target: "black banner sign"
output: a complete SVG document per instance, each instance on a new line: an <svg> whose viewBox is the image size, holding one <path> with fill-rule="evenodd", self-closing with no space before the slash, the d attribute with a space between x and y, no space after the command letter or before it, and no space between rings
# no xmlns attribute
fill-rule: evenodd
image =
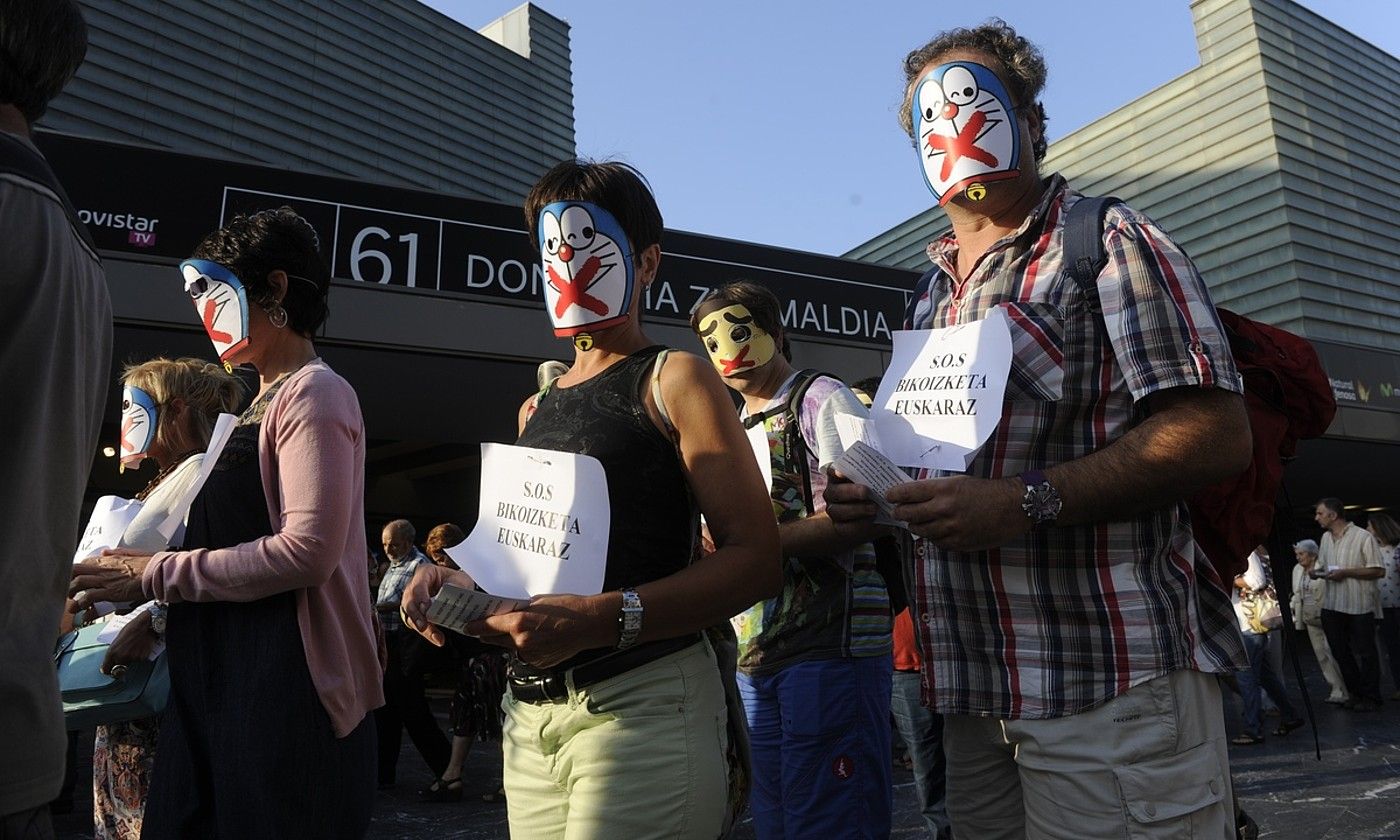
<svg viewBox="0 0 1400 840"><path fill-rule="evenodd" d="M285 205L293 207L315 226L335 279L409 290L424 290L541 305L543 277L536 248L527 239L519 207L431 193L54 134L41 134L37 139L100 248L110 252L175 259L187 258L202 237L236 214ZM649 317L686 322L694 305L708 289L739 278L768 285L784 304L784 326L793 334L885 347L899 326L915 273L802 252L667 230L661 269L644 302Z"/></svg>
<svg viewBox="0 0 1400 840"><path fill-rule="evenodd" d="M1342 407L1373 409L1400 413L1400 355L1391 352L1313 341L1328 375L1338 405Z"/></svg>

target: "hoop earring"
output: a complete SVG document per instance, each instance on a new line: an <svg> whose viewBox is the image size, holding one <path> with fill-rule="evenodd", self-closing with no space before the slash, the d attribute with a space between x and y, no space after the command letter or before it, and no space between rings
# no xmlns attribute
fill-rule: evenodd
<svg viewBox="0 0 1400 840"><path fill-rule="evenodd" d="M277 302L267 313L270 322L275 328L280 329L284 328L288 321L288 314L284 308Z"/></svg>

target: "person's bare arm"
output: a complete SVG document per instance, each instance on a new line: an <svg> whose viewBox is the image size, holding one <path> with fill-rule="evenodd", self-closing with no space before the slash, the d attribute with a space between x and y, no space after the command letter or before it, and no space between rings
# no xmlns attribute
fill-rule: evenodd
<svg viewBox="0 0 1400 840"><path fill-rule="evenodd" d="M1182 387L1158 392L1146 397L1147 418L1108 446L1080 458L1051 467L1044 472L1064 501L1057 525L1071 525L1127 518L1143 511L1175 503L1210 483L1242 472L1251 459L1251 437L1242 397L1223 389ZM977 550L1000 546L1029 530L1032 525L1020 506L1025 487L1019 478L986 479L957 476L909 483L892 489L887 498L896 503L895 516L910 523L912 531L946 549Z"/></svg>
<svg viewBox="0 0 1400 840"><path fill-rule="evenodd" d="M661 372L661 391L672 422L677 430L683 470L708 524L717 550L670 576L636 587L644 609L640 642L670 638L709 627L780 591L782 577L778 533L759 472L726 391L712 367L691 354L671 353ZM587 596L568 594L539 596L523 609L482 620L467 627L466 632L490 643L513 648L525 662L542 667L553 666L584 650L616 646L621 592L613 591ZM432 596L433 587L414 585L412 598L406 592L405 609L415 626L423 628L422 617L408 602ZM654 411L649 391L644 400Z"/></svg>
<svg viewBox="0 0 1400 840"><path fill-rule="evenodd" d="M871 539L875 534L868 536L850 529L838 530L831 517L823 510L808 517L778 526L784 557L810 557L831 556L851 549Z"/></svg>

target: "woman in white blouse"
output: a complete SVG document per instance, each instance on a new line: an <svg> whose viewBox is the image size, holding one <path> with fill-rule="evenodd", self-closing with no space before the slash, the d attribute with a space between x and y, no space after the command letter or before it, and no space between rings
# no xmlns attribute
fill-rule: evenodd
<svg viewBox="0 0 1400 840"><path fill-rule="evenodd" d="M1318 557L1319 546L1314 540L1309 539L1295 543L1294 548L1297 563L1292 570L1292 594L1290 604L1296 629L1306 629L1316 658L1331 691L1325 702L1340 705L1346 703L1349 698L1341 672L1332 656L1321 625L1321 611L1327 581L1320 576L1312 576Z"/></svg>

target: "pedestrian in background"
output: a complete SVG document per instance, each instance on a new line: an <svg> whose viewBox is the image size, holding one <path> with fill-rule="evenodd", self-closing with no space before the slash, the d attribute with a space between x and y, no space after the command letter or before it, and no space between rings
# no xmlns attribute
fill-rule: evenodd
<svg viewBox="0 0 1400 840"><path fill-rule="evenodd" d="M1321 616L1327 582L1317 567L1319 544L1309 539L1294 544L1296 563L1293 569L1293 584L1290 605L1296 629L1306 631L1316 659L1330 689L1326 702L1338 705L1346 703L1349 698L1344 680L1329 647L1322 627Z"/></svg>
<svg viewBox="0 0 1400 840"><path fill-rule="evenodd" d="M1394 692L1390 698L1400 700L1400 525L1388 514L1377 512L1369 515L1367 529L1379 544L1384 573L1377 581L1382 612L1379 630L1382 648L1387 656Z"/></svg>
<svg viewBox="0 0 1400 840"><path fill-rule="evenodd" d="M1343 706L1349 710L1363 712L1377 711L1381 704L1378 654L1375 629L1377 619L1381 614L1378 581L1385 573L1380 549L1373 535L1345 519L1343 502L1330 496L1319 501L1315 508L1315 522L1325 530L1320 542L1318 563L1328 582L1324 596L1322 623L1329 646L1343 676L1350 699Z"/></svg>

